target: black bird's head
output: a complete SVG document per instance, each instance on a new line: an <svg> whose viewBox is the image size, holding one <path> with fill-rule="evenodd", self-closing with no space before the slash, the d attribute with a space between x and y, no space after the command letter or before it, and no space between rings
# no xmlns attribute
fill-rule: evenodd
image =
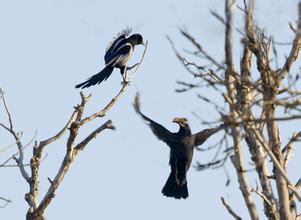
<svg viewBox="0 0 301 220"><path fill-rule="evenodd" d="M141 45L145 45L144 41L143 43L143 39L142 35L138 34L135 34L131 35L128 39L129 43L133 44L131 45L133 46L143 44Z"/></svg>
<svg viewBox="0 0 301 220"><path fill-rule="evenodd" d="M176 118L174 118L172 122L179 124L179 126L185 128L189 127L187 118L183 117L178 118L177 116Z"/></svg>

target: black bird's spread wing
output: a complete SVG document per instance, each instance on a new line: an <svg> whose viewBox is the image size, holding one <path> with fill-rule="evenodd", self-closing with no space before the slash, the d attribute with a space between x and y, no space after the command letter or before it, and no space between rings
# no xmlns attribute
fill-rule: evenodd
<svg viewBox="0 0 301 220"><path fill-rule="evenodd" d="M209 137L217 132L223 128L223 124L222 126L216 128L206 129L203 130L193 135L194 136L195 146L196 148L199 145L203 144Z"/></svg>
<svg viewBox="0 0 301 220"><path fill-rule="evenodd" d="M163 141L168 144L170 144L173 140L173 133L171 132L163 126L156 122L152 120L143 114L140 110L139 94L137 94L135 98L135 100L134 107L136 111L147 123L150 127L152 131L158 139Z"/></svg>

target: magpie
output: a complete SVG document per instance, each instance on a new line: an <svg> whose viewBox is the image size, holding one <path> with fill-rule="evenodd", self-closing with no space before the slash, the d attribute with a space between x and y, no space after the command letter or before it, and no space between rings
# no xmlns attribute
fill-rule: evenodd
<svg viewBox="0 0 301 220"><path fill-rule="evenodd" d="M145 45L143 41L143 36L137 33L130 35L131 30L125 30L118 35L109 45L106 50L104 58L106 67L98 73L87 79L86 81L75 86L75 88L82 88L82 89L99 84L103 81L108 79L111 74L115 68L119 68L124 81L126 81L125 75L127 63L131 57L133 52L136 45Z"/></svg>

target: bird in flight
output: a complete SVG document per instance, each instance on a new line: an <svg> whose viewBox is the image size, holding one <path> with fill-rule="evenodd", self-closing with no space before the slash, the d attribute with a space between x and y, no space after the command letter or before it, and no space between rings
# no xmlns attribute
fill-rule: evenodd
<svg viewBox="0 0 301 220"><path fill-rule="evenodd" d="M105 80L107 80L115 68L119 68L124 81L126 81L126 77L124 76L126 72L126 68L127 63L131 57L133 52L136 45L145 45L143 41L143 37L139 34L134 34L130 35L131 31L132 30L128 29L121 32L109 45L106 50L105 57L104 55L105 65L106 65L103 70L86 80L86 81L75 86L75 88L86 88L100 83Z"/></svg>
<svg viewBox="0 0 301 220"><path fill-rule="evenodd" d="M214 128L209 129L205 129L197 133L193 134L192 133L187 119L183 117L179 118L174 118L172 122L179 124L179 131L174 133L170 131L158 123L154 121L146 116L141 112L140 107L139 95L137 93L135 100L134 107L137 113L144 119L151 129L154 134L158 139L163 141L169 146L170 150L170 155L169 164L171 168L170 174L162 190L163 195L168 197L172 197L176 199L185 199L188 197L187 176L187 171L188 171L192 161L194 148L204 143L209 137L222 129L224 125Z"/></svg>

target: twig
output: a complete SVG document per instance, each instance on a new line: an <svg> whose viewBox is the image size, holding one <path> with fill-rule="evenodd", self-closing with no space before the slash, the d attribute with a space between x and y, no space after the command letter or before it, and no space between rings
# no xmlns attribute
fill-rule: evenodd
<svg viewBox="0 0 301 220"><path fill-rule="evenodd" d="M258 185L255 190L253 187L251 190L251 192L255 192L257 194L263 199L265 203L269 205L271 208L273 206L271 202L269 200L263 193L258 190Z"/></svg>
<svg viewBox="0 0 301 220"><path fill-rule="evenodd" d="M148 41L146 41L145 46L145 48L141 58L139 62L132 67L136 66L136 67L129 77L130 78L132 78L135 74L139 67L143 61L146 51L147 51Z"/></svg>
<svg viewBox="0 0 301 220"><path fill-rule="evenodd" d="M114 130L115 128L115 126L113 125L111 120L109 120L102 125L89 134L83 141L76 145L77 146L73 149L77 150L75 151L79 151L83 150L86 145L94 138L96 138L97 135L105 129L110 129ZM76 155L76 152L75 153Z"/></svg>
<svg viewBox="0 0 301 220"><path fill-rule="evenodd" d="M9 126L9 131L13 132L11 131L13 131L13 127L12 118L6 102L6 101L3 90L0 91L1 93L1 98L3 102L5 109L7 115L8 115L9 122L10 128Z"/></svg>
<svg viewBox="0 0 301 220"><path fill-rule="evenodd" d="M17 164L14 164L10 165L0 165L0 167L6 167L10 168L19 167L19 165ZM44 157L40 160L40 162L44 161L48 156L48 153L46 153ZM28 164L23 164L23 166L27 167L31 165L31 163L26 163ZM14 159L15 158L13 154L12 159Z"/></svg>
<svg viewBox="0 0 301 220"><path fill-rule="evenodd" d="M226 23L223 17L216 12L212 10L210 10L210 13L219 21L224 25L226 25Z"/></svg>
<svg viewBox="0 0 301 220"><path fill-rule="evenodd" d="M294 26L291 22L289 22L289 26L292 31L296 34L297 32L296 28Z"/></svg>
<svg viewBox="0 0 301 220"><path fill-rule="evenodd" d="M277 80L280 82L286 75L289 72L292 65L294 63L298 56L301 46L301 2L299 2L298 7L298 22L295 39L293 40L293 44L289 55L284 65L277 75Z"/></svg>
<svg viewBox="0 0 301 220"><path fill-rule="evenodd" d="M96 118L99 117L101 118L105 116L106 114L111 108L118 100L124 93L129 84L128 82L125 82L122 87L120 91L118 93L103 109L83 119L79 122L77 122L81 125L82 125L90 121L91 121Z"/></svg>
<svg viewBox="0 0 301 220"><path fill-rule="evenodd" d="M7 163L19 154L19 150L18 152L14 154L10 157L4 162L1 164L0 163L0 167L4 167ZM36 131L34 136L33 137L22 149L23 152L28 146L30 146L32 144L37 135L37 131Z"/></svg>
<svg viewBox="0 0 301 220"><path fill-rule="evenodd" d="M8 199L1 197L0 196L0 200L4 201L5 203L5 204L0 206L0 208L4 208L5 207L10 203L12 203L12 201Z"/></svg>
<svg viewBox="0 0 301 220"><path fill-rule="evenodd" d="M15 145L17 143L15 142L13 143L8 145L0 149L0 153L3 153L4 152Z"/></svg>
<svg viewBox="0 0 301 220"><path fill-rule="evenodd" d="M70 126L73 121L74 121L78 114L77 110L74 110L69 120L65 126L55 135L54 136L40 142L38 146L36 147L37 151L36 151L35 155L37 158L41 158L43 150L45 146L50 144L59 139L67 130Z"/></svg>
<svg viewBox="0 0 301 220"><path fill-rule="evenodd" d="M281 151L286 152L284 159L284 161L283 166L286 167L287 163L291 157L291 156L293 152L293 146L294 142L296 142L301 136L301 132L295 133L297 132L294 132L290 140L287 144L283 149L283 150Z"/></svg>
<svg viewBox="0 0 301 220"><path fill-rule="evenodd" d="M24 161L23 163L24 157L23 146L20 139L20 134L15 132L13 125L12 117L7 105L3 90L1 88L0 92L1 98L3 102L5 109L7 115L9 120L9 127L5 126L4 124L0 124L1 126L11 133L15 140L16 141L19 153L19 158L16 159L16 161L19 167L21 174L25 180L29 183L30 179L29 180L29 175L25 169L24 166Z"/></svg>
<svg viewBox="0 0 301 220"><path fill-rule="evenodd" d="M237 220L241 220L242 218L234 212L232 208L230 206L225 200L222 196L221 199L221 200L223 204L229 213Z"/></svg>
<svg viewBox="0 0 301 220"><path fill-rule="evenodd" d="M225 70L225 67L217 62L216 60L205 51L204 50L200 44L186 31L184 29L180 29L180 33L192 43L199 51L201 53L204 55L206 59L210 61L220 69Z"/></svg>

